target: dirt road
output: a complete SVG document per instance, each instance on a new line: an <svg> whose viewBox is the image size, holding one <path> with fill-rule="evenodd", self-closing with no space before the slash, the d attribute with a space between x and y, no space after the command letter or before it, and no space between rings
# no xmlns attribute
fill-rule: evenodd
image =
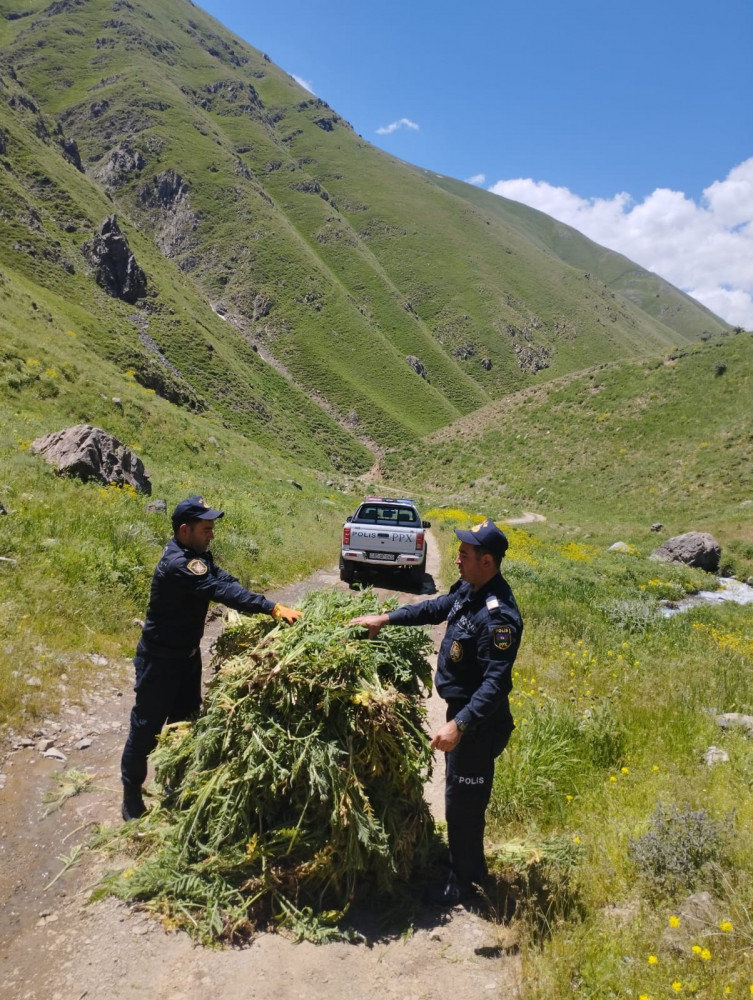
<svg viewBox="0 0 753 1000"><path fill-rule="evenodd" d="M158 922L115 900L86 903L104 867L103 858L86 847L94 824L120 824L119 760L132 701L130 661L93 666L98 679L82 707L67 706L62 713L4 747L0 773L0 999L5 1000L132 1000L148 995L156 1000L204 1000L209 996L232 1000L353 1000L375 993L383 1000L431 1000L445 996L474 1000L493 997L511 1000L520 996L520 961L506 945L506 929L460 907L446 913L426 908L410 935L381 933L365 944L296 944L279 934L262 934L241 949L207 949L195 946L185 934L166 933ZM60 809L49 813L45 796L59 787L56 781L70 767L96 776L93 788L66 800ZM269 596L291 605L310 589L343 586L333 568ZM417 601L437 591L438 548L431 542L422 594L399 593L400 601ZM443 817L442 761L426 794L433 814ZM435 695L427 701L431 730L444 720L443 704ZM209 647L220 626L214 622L205 636L205 664L209 662ZM391 594L389 579L373 581L381 597ZM80 851L77 862L66 865ZM441 630L434 635L436 649Z"/></svg>

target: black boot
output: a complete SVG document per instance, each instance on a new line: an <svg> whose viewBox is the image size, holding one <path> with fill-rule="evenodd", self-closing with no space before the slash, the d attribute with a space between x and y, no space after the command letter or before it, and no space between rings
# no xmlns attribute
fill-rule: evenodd
<svg viewBox="0 0 753 1000"><path fill-rule="evenodd" d="M462 903L470 902L478 897L477 891L472 883L459 880L454 872L450 872L446 879L428 887L424 895L425 902L438 907L451 908Z"/></svg>
<svg viewBox="0 0 753 1000"><path fill-rule="evenodd" d="M143 800L141 789L126 789L124 791L124 796L121 810L123 818L126 822L141 817L146 811L146 807Z"/></svg>

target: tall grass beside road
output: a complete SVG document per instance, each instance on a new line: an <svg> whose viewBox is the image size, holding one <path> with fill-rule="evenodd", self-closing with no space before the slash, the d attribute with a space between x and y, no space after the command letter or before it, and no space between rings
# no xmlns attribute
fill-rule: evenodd
<svg viewBox="0 0 753 1000"><path fill-rule="evenodd" d="M740 730L719 728L716 715L727 712L753 713L753 617L750 607L728 604L703 606L665 618L659 601L717 585L713 575L649 560L650 545L634 544L632 553L609 552L606 535L579 542L561 529L539 523L528 530L506 525L511 545L502 569L513 587L525 621L524 640L515 666L512 705L517 729L498 763L488 825L489 847L507 842L540 843L555 836L568 838L578 850L575 873L549 869L546 899L525 899L517 912L525 962L526 998L594 997L749 996L753 990L753 847L749 834L752 821L753 744ZM451 561L458 545L451 528L474 523L469 513L437 510L429 512L442 550L447 581L457 577ZM711 745L726 752L730 760L710 767L701 758ZM565 891L570 906L554 906Z"/></svg>

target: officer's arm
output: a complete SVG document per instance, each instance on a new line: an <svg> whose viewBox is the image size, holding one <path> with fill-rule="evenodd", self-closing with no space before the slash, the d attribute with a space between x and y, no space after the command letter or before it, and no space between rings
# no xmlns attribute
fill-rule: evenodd
<svg viewBox="0 0 753 1000"><path fill-rule="evenodd" d="M477 658L482 671L482 681L468 703L456 714L455 721L473 728L504 705L507 700L511 684L510 676L520 643L522 629L519 624L506 617L495 616L484 628L478 639Z"/></svg>
<svg viewBox="0 0 753 1000"><path fill-rule="evenodd" d="M437 598L409 605L404 605L399 608L387 613L390 625L416 625L437 624L446 620L455 602L454 592L458 586L454 586L448 594Z"/></svg>
<svg viewBox="0 0 753 1000"><path fill-rule="evenodd" d="M250 591L243 587L238 580L226 571L208 563L206 559L189 559L185 565L177 568L177 577L186 588L202 595L208 599L221 603L235 610L248 614L273 614L276 604L262 595Z"/></svg>

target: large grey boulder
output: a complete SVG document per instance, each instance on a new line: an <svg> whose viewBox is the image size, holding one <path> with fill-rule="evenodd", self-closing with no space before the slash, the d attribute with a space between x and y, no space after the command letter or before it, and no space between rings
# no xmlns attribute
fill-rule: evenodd
<svg viewBox="0 0 753 1000"><path fill-rule="evenodd" d="M661 561L681 563L710 572L714 572L718 570L721 557L721 547L711 534L703 532L689 532L669 539L651 553L651 558Z"/></svg>
<svg viewBox="0 0 753 1000"><path fill-rule="evenodd" d="M73 475L85 481L93 480L108 484L130 485L139 492L149 495L152 488L142 462L131 450L103 430L82 424L38 438L31 444L31 451L41 456L51 464L55 465L59 473Z"/></svg>

